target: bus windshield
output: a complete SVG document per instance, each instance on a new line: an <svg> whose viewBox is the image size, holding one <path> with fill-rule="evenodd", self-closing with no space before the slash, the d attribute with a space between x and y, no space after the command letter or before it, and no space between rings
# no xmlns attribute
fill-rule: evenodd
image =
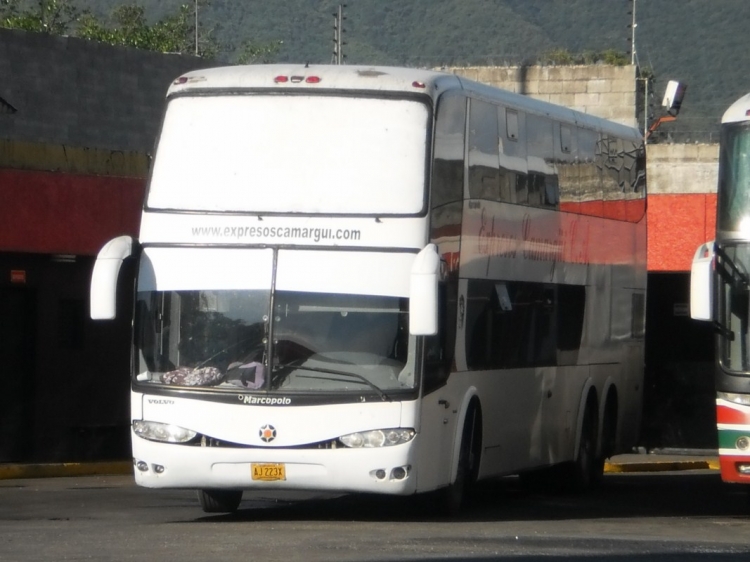
<svg viewBox="0 0 750 562"><path fill-rule="evenodd" d="M186 211L379 215L409 215L421 213L424 208L429 128L429 108L427 104L408 99L305 95L235 95L179 96L169 102L156 153L147 201L147 208Z"/></svg>
<svg viewBox="0 0 750 562"><path fill-rule="evenodd" d="M140 259L135 317L136 378L139 382L174 387L214 388L251 391L374 392L414 387L415 342L408 336L408 298L404 296L412 254L400 253L312 252L258 248L146 247Z"/></svg>
<svg viewBox="0 0 750 562"><path fill-rule="evenodd" d="M721 328L720 349L720 362L725 369L735 372L750 372L750 243L736 243L723 246L717 254L716 268L719 275L720 287L719 296L720 300L719 319Z"/></svg>
<svg viewBox="0 0 750 562"><path fill-rule="evenodd" d="M750 230L750 215L748 211L750 207L750 122L723 124L720 148L719 182L718 195L718 230L727 232L731 231Z"/></svg>
<svg viewBox="0 0 750 562"><path fill-rule="evenodd" d="M254 391L303 392L374 392L384 397L384 391L414 387L413 342L409 341L407 315L408 303L406 298L279 291L274 296L274 316L269 318L270 290L184 290L138 292L136 313L136 344L139 360L137 380L156 385Z"/></svg>

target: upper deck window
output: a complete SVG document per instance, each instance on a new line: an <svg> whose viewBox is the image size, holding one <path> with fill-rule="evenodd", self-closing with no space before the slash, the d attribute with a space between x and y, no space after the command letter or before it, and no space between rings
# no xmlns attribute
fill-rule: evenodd
<svg viewBox="0 0 750 562"><path fill-rule="evenodd" d="M147 202L148 208L211 212L347 214L361 215L416 214L423 210L425 199L425 180L429 114L429 106L416 101L402 99L303 95L220 95L175 98L169 103L157 150Z"/></svg>

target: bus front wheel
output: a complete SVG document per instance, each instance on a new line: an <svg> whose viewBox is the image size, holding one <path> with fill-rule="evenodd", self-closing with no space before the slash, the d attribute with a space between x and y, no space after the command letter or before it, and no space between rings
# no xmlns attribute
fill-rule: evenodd
<svg viewBox="0 0 750 562"><path fill-rule="evenodd" d="M232 513L236 511L241 501L243 493L241 490L198 490L198 496L202 510L207 513Z"/></svg>
<svg viewBox="0 0 750 562"><path fill-rule="evenodd" d="M459 454L456 478L452 483L441 491L440 501L443 512L450 515L458 513L464 504L466 497L477 480L481 449L481 417L478 405L473 403L467 413L462 433Z"/></svg>

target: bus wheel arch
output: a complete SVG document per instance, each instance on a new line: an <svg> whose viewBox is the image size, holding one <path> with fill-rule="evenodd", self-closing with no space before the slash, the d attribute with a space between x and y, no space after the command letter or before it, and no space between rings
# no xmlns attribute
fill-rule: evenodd
<svg viewBox="0 0 750 562"><path fill-rule="evenodd" d="M458 512L461 508L467 495L478 478L481 459L482 445L482 413L480 399L474 394L470 394L465 402L465 406L457 428L454 450L451 475L451 483L441 491L442 510L450 514Z"/></svg>

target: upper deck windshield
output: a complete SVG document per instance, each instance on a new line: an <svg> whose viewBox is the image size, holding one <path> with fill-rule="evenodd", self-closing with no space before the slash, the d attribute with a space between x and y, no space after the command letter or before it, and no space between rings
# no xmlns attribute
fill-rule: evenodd
<svg viewBox="0 0 750 562"><path fill-rule="evenodd" d="M176 97L169 102L157 149L147 201L148 208L191 211L223 212L394 215L419 214L424 207L430 110L427 104L410 99L312 95L227 94Z"/></svg>
<svg viewBox="0 0 750 562"><path fill-rule="evenodd" d="M718 231L731 232L745 231L750 233L750 122L724 124L722 128L720 151L718 200Z"/></svg>
<svg viewBox="0 0 750 562"><path fill-rule="evenodd" d="M162 387L224 390L233 392L336 393L368 394L378 399L386 399L389 391L415 388L414 339L408 335L408 300L403 296L341 293L342 286L332 283L332 293L293 289L283 274L300 265L295 253L283 254L278 260L276 291L272 293L273 249L252 249L147 248L141 258L135 322L135 336L137 379L141 383ZM357 272L352 272L350 288L357 288ZM308 277L314 280L318 275L311 270Z"/></svg>

